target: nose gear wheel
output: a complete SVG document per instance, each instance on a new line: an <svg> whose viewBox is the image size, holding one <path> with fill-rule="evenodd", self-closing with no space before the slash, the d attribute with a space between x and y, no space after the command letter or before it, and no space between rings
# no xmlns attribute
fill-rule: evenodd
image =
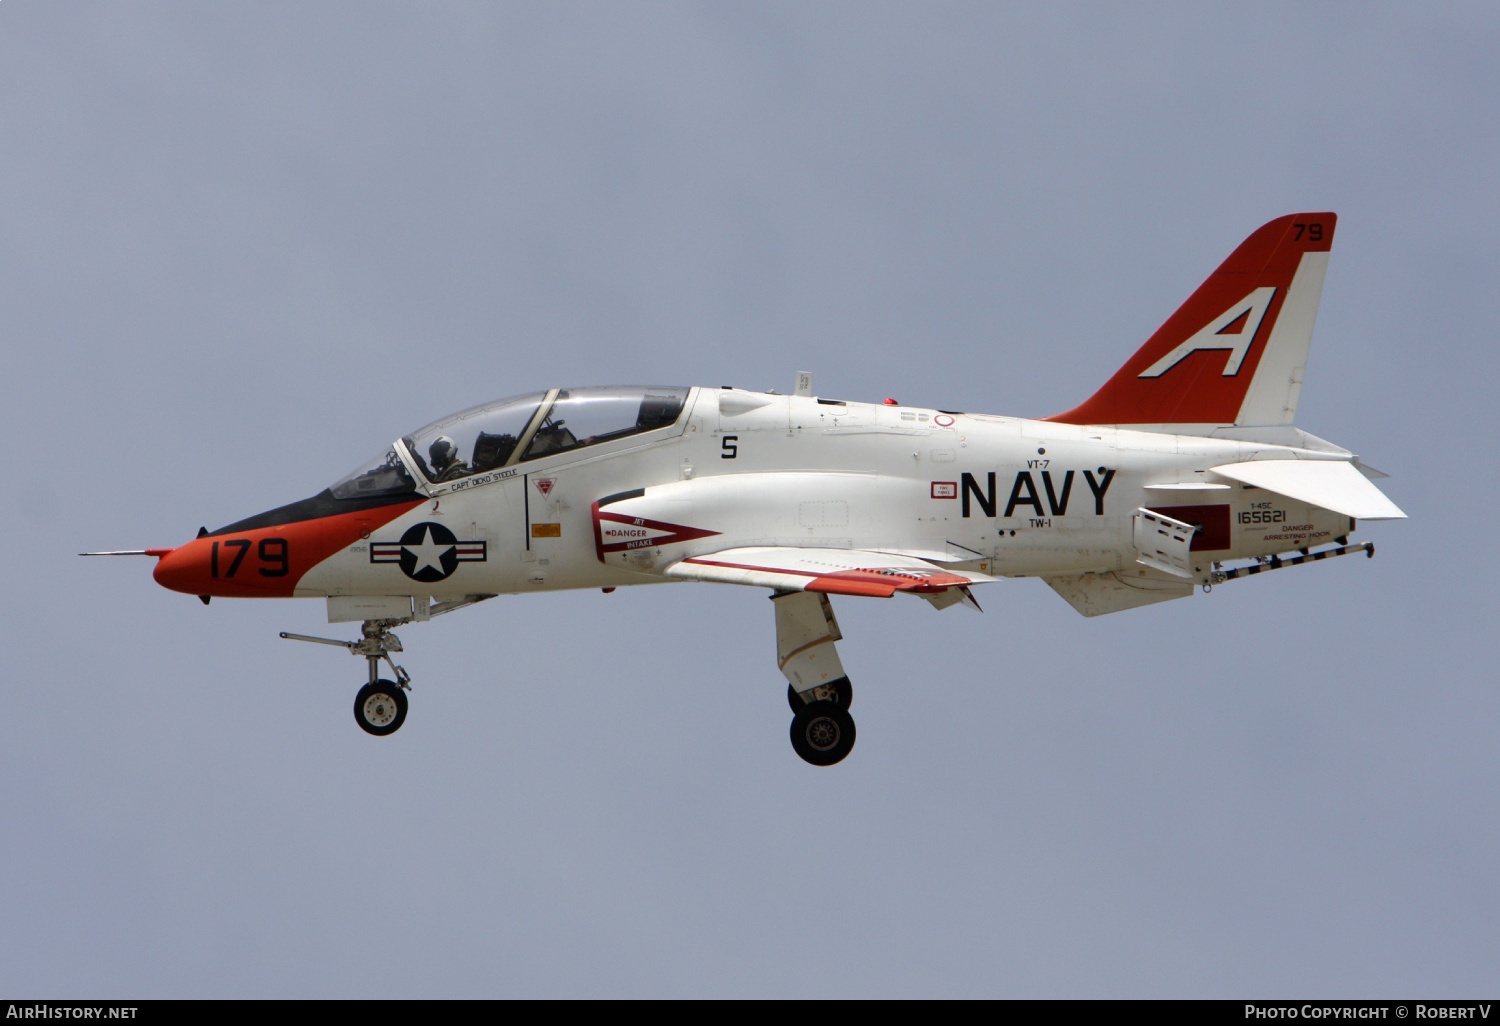
<svg viewBox="0 0 1500 1026"><path fill-rule="evenodd" d="M408 704L404 688L394 682L382 679L363 686L357 693L354 704L354 715L359 726L371 735L384 736L393 733L402 725L407 714Z"/></svg>

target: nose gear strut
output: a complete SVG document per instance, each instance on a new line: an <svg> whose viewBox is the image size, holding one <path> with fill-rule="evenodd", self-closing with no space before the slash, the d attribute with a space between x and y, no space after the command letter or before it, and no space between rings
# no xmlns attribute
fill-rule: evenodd
<svg viewBox="0 0 1500 1026"><path fill-rule="evenodd" d="M404 722L408 706L405 692L410 690L410 677L404 668L394 663L390 653L404 651L399 638L390 631L391 627L410 622L407 618L363 620L361 640L350 642L280 631L282 638L344 647L357 656L363 656L368 662L369 682L359 690L354 703L354 716L360 727L371 735L384 736L395 732ZM389 664L396 679L392 681L380 679L379 664L382 658Z"/></svg>
<svg viewBox="0 0 1500 1026"><path fill-rule="evenodd" d="M390 628L410 622L409 619L380 619L362 621L362 640L351 642L280 631L280 638L344 647L355 655L365 657L368 663L370 685L379 682L379 663L382 658L389 664L396 678L395 685L409 692L411 679L406 670L391 659L390 653L404 651L398 636L390 632Z"/></svg>

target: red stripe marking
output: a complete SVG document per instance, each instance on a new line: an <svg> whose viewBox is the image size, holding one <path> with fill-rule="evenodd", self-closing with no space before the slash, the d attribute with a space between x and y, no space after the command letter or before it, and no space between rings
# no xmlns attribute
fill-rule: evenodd
<svg viewBox="0 0 1500 1026"><path fill-rule="evenodd" d="M683 561L694 564L815 578L804 590L890 598L897 591L936 592L969 585L968 579L938 569L913 573L907 568L853 568L829 572L810 571L768 566L731 563L693 557Z"/></svg>

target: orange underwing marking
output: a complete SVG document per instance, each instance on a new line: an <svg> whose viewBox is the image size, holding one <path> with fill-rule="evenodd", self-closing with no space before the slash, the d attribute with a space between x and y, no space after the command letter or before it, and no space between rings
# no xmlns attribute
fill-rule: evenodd
<svg viewBox="0 0 1500 1026"><path fill-rule="evenodd" d="M813 578L805 587L807 591L870 597L890 597L898 591L925 593L941 592L953 587L966 587L970 580L939 569L925 570L917 568L857 568L828 572L819 572L766 565L740 564L693 557L684 562L697 564Z"/></svg>

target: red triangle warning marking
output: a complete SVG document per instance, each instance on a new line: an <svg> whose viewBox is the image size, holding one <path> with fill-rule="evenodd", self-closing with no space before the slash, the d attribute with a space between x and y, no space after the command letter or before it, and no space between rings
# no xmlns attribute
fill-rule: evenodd
<svg viewBox="0 0 1500 1026"><path fill-rule="evenodd" d="M545 497L550 493L555 482L554 478L537 478L534 482L540 493Z"/></svg>

